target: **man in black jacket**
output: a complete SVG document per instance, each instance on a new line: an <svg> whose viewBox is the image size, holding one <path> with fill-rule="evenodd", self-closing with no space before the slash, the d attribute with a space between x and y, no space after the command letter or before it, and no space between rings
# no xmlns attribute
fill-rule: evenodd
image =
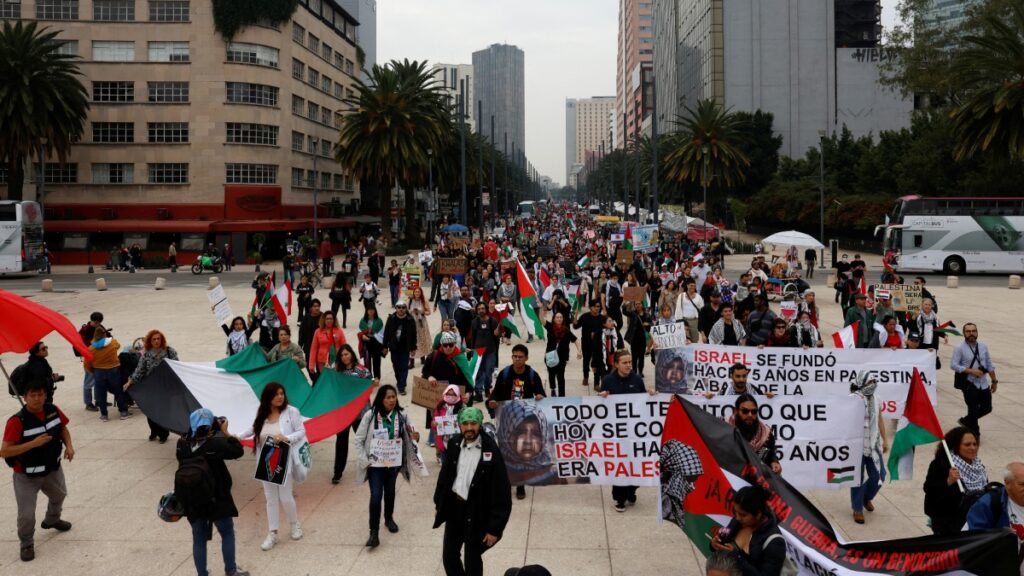
<svg viewBox="0 0 1024 576"><path fill-rule="evenodd" d="M597 298L590 302L589 311L579 316L573 324L574 328L581 329L581 348L583 355L583 386L589 386L589 375L594 356L600 357L602 353L601 335L605 318L601 313L601 302Z"/></svg>
<svg viewBox="0 0 1024 576"><path fill-rule="evenodd" d="M466 407L459 414L460 434L449 440L446 460L439 475L434 495L436 515L433 527L437 528L445 524L442 558L446 576L479 576L483 574L482 554L493 546L500 540L511 513L512 504L507 470L497 443L487 434L481 432L483 414L477 407ZM459 552L464 546L464 562Z"/></svg>
<svg viewBox="0 0 1024 576"><path fill-rule="evenodd" d="M614 352L614 370L602 378L600 396L606 398L612 394L637 394L645 392L652 396L657 394L656 389L652 388L648 390L642 378L633 371L632 357L629 351L622 349ZM616 486L612 486L612 496L615 501L615 511L624 513L627 500L631 506L636 503L636 486Z"/></svg>
<svg viewBox="0 0 1024 576"><path fill-rule="evenodd" d="M399 395L405 395L407 383L411 353L416 349L416 329L415 322L408 312L407 302L403 299L396 303L395 312L390 315L385 324L382 356L390 355L396 378Z"/></svg>
<svg viewBox="0 0 1024 576"><path fill-rule="evenodd" d="M310 308L308 313L301 319L299 326L299 344L308 359L315 333L318 328L321 314L321 301L317 298L313 298L310 302Z"/></svg>
<svg viewBox="0 0 1024 576"><path fill-rule="evenodd" d="M38 381L43 383L47 393L47 402L52 403L55 390L55 382L63 379L60 375L54 372L47 360L48 354L48 346L41 341L30 347L28 361L21 368L21 377L19 382L12 381L19 396L23 396L29 382Z"/></svg>
<svg viewBox="0 0 1024 576"><path fill-rule="evenodd" d="M235 536L233 518L239 515L231 494L232 479L224 460L240 459L244 452L239 440L229 432L227 419L216 419L211 409L196 409L190 416L190 432L178 441L175 454L180 464L199 457L204 459L214 486L212 506L198 507L183 502L186 514L192 528L194 563L199 574L207 574L207 541L212 538L212 530L215 525L221 536L225 568L224 573L229 576L249 576L248 572L239 569L235 562ZM181 492L176 485L176 493Z"/></svg>

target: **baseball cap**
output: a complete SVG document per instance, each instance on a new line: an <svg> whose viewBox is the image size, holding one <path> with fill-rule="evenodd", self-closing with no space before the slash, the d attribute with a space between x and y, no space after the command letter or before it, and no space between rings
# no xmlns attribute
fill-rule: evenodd
<svg viewBox="0 0 1024 576"><path fill-rule="evenodd" d="M210 409L202 408L192 412L190 416L190 426L192 434L195 435L201 427L211 427L215 419L214 413Z"/></svg>

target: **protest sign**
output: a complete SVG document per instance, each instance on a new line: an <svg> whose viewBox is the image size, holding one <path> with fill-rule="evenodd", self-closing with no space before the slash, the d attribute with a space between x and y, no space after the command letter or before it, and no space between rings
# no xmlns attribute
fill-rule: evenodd
<svg viewBox="0 0 1024 576"><path fill-rule="evenodd" d="M437 264L437 274L444 275L449 275L462 274L466 273L466 266L467 266L465 258L459 257L454 258L439 258L436 260Z"/></svg>
<svg viewBox="0 0 1024 576"><path fill-rule="evenodd" d="M687 352L685 346L681 346L669 348L663 348L659 345L655 355L655 389L661 393L683 393L687 391ZM676 334L684 340L685 345L685 323L677 323L676 328Z"/></svg>
<svg viewBox="0 0 1024 576"><path fill-rule="evenodd" d="M781 317L791 322L796 318L798 310L797 302L793 301L785 301L780 303L780 313Z"/></svg>
<svg viewBox="0 0 1024 576"><path fill-rule="evenodd" d="M370 441L369 460L369 467L384 467L384 468L401 466L402 462L402 441L400 438L392 439L385 437L375 437ZM377 429L384 431L384 436L388 435L385 429Z"/></svg>
<svg viewBox="0 0 1024 576"><path fill-rule="evenodd" d="M460 236L451 237L446 240L446 244L452 248L457 250L461 250L469 245L469 239L466 237Z"/></svg>
<svg viewBox="0 0 1024 576"><path fill-rule="evenodd" d="M623 302L636 302L642 304L645 300L645 295L646 293L644 288L639 286L632 287L625 287L623 290Z"/></svg>
<svg viewBox="0 0 1024 576"><path fill-rule="evenodd" d="M457 420L457 415L451 414L452 415L440 416L436 416L433 418L435 431L435 435L442 436L450 436L459 433L460 429Z"/></svg>
<svg viewBox="0 0 1024 576"><path fill-rule="evenodd" d="M419 266L413 265L415 266L401 266L402 280L402 295L406 297L411 297L414 289L420 285L420 275L422 270Z"/></svg>
<svg viewBox="0 0 1024 576"><path fill-rule="evenodd" d="M207 291L207 297L218 324L225 325L229 325L234 316L231 308L226 296L222 285L219 285L214 288Z"/></svg>
<svg viewBox="0 0 1024 576"><path fill-rule="evenodd" d="M625 235L622 233L612 233L609 238L611 243L621 243L624 241Z"/></svg>
<svg viewBox="0 0 1024 576"><path fill-rule="evenodd" d="M419 253L418 257L418 261L423 264L430 262L433 258L432 251L428 250L429 251L423 251Z"/></svg>
<svg viewBox="0 0 1024 576"><path fill-rule="evenodd" d="M596 235L594 230L592 229L586 229L584 233L585 238L589 239L593 239Z"/></svg>
<svg viewBox="0 0 1024 576"><path fill-rule="evenodd" d="M887 291L890 294L892 310L900 312L909 312L916 315L920 311L922 296L922 287L917 285L895 284L878 284L875 288L876 297L881 290Z"/></svg>
<svg viewBox="0 0 1024 576"><path fill-rule="evenodd" d="M268 437L261 447L257 461L257 465L254 478L261 481L281 485L286 482L289 470L290 445L286 443L276 444L273 439Z"/></svg>
<svg viewBox="0 0 1024 576"><path fill-rule="evenodd" d="M633 250L620 248L616 250L616 266L628 266L632 265L634 259Z"/></svg>
<svg viewBox="0 0 1024 576"><path fill-rule="evenodd" d="M445 381L432 382L422 377L414 376L414 383L411 402L416 405L432 410L443 400L443 393L449 384ZM460 394L464 392L464 387L460 386Z"/></svg>
<svg viewBox="0 0 1024 576"><path fill-rule="evenodd" d="M536 251L538 257L547 259L556 256L557 252L556 248L553 246L544 244L537 247Z"/></svg>
<svg viewBox="0 0 1024 576"><path fill-rule="evenodd" d="M876 395L879 405L886 417L896 418L901 414L913 375L914 368L918 368L932 405L937 403L935 359L934 353L927 350L891 350L812 348L808 349L739 347L700 344L687 347L686 374L687 387L690 392L721 392L729 383L729 367L735 363L743 363L749 370L748 381L757 391L788 395L849 395L849 384L860 371L868 371L876 377L879 383Z"/></svg>
<svg viewBox="0 0 1024 576"><path fill-rule="evenodd" d="M681 322L666 324L655 324L650 327L650 333L658 350L665 349L680 348L686 346L686 328L685 323Z"/></svg>
<svg viewBox="0 0 1024 576"><path fill-rule="evenodd" d="M642 226L635 226L631 228L632 241L634 250L644 252L650 252L656 250L660 242L658 227L657 225L644 225Z"/></svg>
<svg viewBox="0 0 1024 576"><path fill-rule="evenodd" d="M863 447L864 403L860 398L849 396L777 396L771 399L758 398L758 417L774 433L776 442L776 456L780 463L783 477L792 485L800 489L830 489L845 488L859 485ZM716 396L709 400L701 396L679 396L716 417L726 420L733 415L736 396Z"/></svg>

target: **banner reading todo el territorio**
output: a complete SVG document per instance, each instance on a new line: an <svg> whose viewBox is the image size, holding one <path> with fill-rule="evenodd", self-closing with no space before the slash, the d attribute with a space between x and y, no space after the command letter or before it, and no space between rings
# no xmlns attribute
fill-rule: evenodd
<svg viewBox="0 0 1024 576"><path fill-rule="evenodd" d="M758 392L785 395L849 395L849 385L859 371L870 371L877 379L879 384L876 394L881 408L887 417L897 418L901 414L915 368L919 371L932 404L937 404L935 354L927 350L854 349L814 348L810 349L786 348L764 348L705 345L686 346L685 393L720 392L730 383L729 367L736 363L743 363L749 370L748 381Z"/></svg>
<svg viewBox="0 0 1024 576"><path fill-rule="evenodd" d="M659 484L660 438L664 419L672 397L666 394L654 396L634 394L607 397L574 397L502 402L497 412L497 439L513 485L550 485L587 483L605 485L655 486ZM862 449L863 403L853 397L778 397L759 406L761 419L776 435L778 455L786 478L800 488L826 489L857 485ZM711 399L694 398L693 402L709 413L725 418L731 414L735 397L724 396Z"/></svg>

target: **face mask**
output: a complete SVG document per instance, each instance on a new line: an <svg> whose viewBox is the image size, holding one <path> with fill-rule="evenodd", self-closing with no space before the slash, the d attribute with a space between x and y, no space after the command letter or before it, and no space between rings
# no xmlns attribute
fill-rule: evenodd
<svg viewBox="0 0 1024 576"><path fill-rule="evenodd" d="M449 405L454 405L458 403L460 399L456 396L450 395L445 395L443 398L445 403Z"/></svg>

